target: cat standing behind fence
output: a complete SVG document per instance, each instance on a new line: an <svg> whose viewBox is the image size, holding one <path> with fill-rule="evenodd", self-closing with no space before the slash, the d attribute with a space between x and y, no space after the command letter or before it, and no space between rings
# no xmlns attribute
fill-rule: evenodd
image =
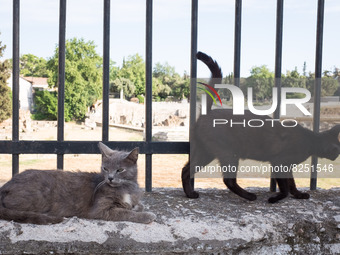
<svg viewBox="0 0 340 255"><path fill-rule="evenodd" d="M147 212L143 212L143 206L139 201L142 194L137 182L137 171L138 147L130 152L113 150L102 143L99 143L99 147L103 156L101 169L101 173L73 172L54 170L28 170L16 175L0 189L0 219L11 220L18 222L25 223L43 224L56 223L63 221L64 217L71 217L76 216L80 218L95 219L111 221L128 221L142 223L151 223L156 217L153 213Z"/></svg>

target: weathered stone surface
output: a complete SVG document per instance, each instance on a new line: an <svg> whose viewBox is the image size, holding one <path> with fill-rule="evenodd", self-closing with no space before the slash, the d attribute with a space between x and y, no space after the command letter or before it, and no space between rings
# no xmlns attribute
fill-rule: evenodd
<svg viewBox="0 0 340 255"><path fill-rule="evenodd" d="M71 218L60 224L45 226L0 221L0 254L26 253L33 254L62 254L66 253L83 254L234 254L340 254L340 232L339 228L340 208L340 189L310 191L311 199L307 200L299 200L288 198L277 204L267 204L268 197L272 195L267 189L250 189L258 195L258 199L252 202L246 201L226 190L218 190L214 189L200 190L200 198L195 200L187 199L181 189L156 189L151 193L145 194L144 202L147 210L158 214L155 222L147 225L125 222L109 222Z"/></svg>

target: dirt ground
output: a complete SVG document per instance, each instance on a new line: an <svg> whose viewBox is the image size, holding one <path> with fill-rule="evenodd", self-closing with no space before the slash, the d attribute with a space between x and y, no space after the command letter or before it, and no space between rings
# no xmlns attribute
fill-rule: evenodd
<svg viewBox="0 0 340 255"><path fill-rule="evenodd" d="M181 169L188 159L188 155L153 155L152 184L153 187L168 187L181 188ZM76 171L99 171L101 158L100 155L80 155L65 155L65 170ZM19 167L21 172L27 169L56 169L56 155L40 155L34 154L32 155L20 155L20 163ZM65 128L65 140L101 140L101 129L98 127L93 130L84 126L73 123L66 123ZM49 123L40 127L35 131L20 133L20 139L25 140L56 140L57 136L57 129L54 124ZM123 141L139 141L143 140L143 133L119 128L110 128L110 141L118 140ZM0 154L0 185L7 181L11 178L11 155ZM195 178L195 187L200 188L225 188L225 186L220 178ZM241 187L269 187L269 178L245 178L238 181ZM340 187L340 178L318 178L318 187L323 188ZM138 162L138 180L141 187L144 187L145 179L145 159L144 155L140 155ZM296 178L296 182L299 187L309 187L309 179ZM336 161L332 162L335 170L340 170L340 156ZM256 162L247 160L241 164L256 164ZM10 140L10 129L8 136ZM305 162L310 164L310 160Z"/></svg>

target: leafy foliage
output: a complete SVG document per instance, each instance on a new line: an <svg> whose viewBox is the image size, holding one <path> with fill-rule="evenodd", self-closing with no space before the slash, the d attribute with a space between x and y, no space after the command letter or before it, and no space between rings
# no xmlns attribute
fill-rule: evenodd
<svg viewBox="0 0 340 255"><path fill-rule="evenodd" d="M11 117L12 107L10 92L10 90L8 86L7 85L7 80L9 79L10 75L9 71L10 67L10 62L7 60L3 61L0 61L0 122L1 122ZM0 40L0 56L1 58L6 47L6 45L2 46L2 42Z"/></svg>
<svg viewBox="0 0 340 255"><path fill-rule="evenodd" d="M189 77L184 75L184 77L180 79L176 84L175 82L175 87L174 85L172 89L171 96L172 94L175 98L180 99L188 98L190 93L190 79Z"/></svg>
<svg viewBox="0 0 340 255"><path fill-rule="evenodd" d="M93 40L86 42L82 39L74 38L66 41L65 88L65 120L83 120L87 110L96 100L101 98L102 90L102 58L97 54ZM110 93L119 93L122 88L127 99L137 97L140 103L144 103L145 85L145 62L138 53L127 57L121 67L116 66L116 62L110 61ZM166 63L156 63L153 70L152 86L153 100L162 101L169 97L180 99L189 97L190 89L190 77L186 73L182 76L175 72L175 68ZM55 53L48 61L30 54L26 54L21 57L21 74L27 76L49 76L49 83L51 87L58 87L58 47L56 47ZM272 98L272 88L275 83L274 73L269 70L265 65L252 67L250 77L240 79L240 87L245 93L248 87L253 87L254 100L267 100ZM57 94L48 92L37 92L35 96L36 112L33 118L55 120L57 116ZM313 95L315 81L313 73L306 74L306 63L304 63L303 74L299 74L296 68L282 76L281 82L283 87L292 87L307 88ZM322 96L340 94L339 78L340 74L339 69L335 68L334 72L326 71L322 78ZM0 107L0 122L4 111L10 112L10 100L7 86L2 86L3 80L7 81L8 75L5 70L9 63L4 61L0 66ZM233 73L225 77L225 82L231 85L234 81ZM223 90L218 92L225 98L230 98L230 92ZM1 47L0 41L0 56L5 47ZM300 95L288 95L295 97ZM11 115L6 114L6 118Z"/></svg>
<svg viewBox="0 0 340 255"><path fill-rule="evenodd" d="M253 67L251 71L251 75L241 84L241 88L245 91L247 87L253 87L253 94L256 100L264 100L272 98L272 88L275 82L274 73L269 70L266 66L261 66L259 67ZM300 74L297 70L297 68L291 71L287 71L286 75L282 75L281 82L281 86L284 87L307 88L311 93L313 97L314 94L315 76L313 73L309 73L306 77L306 65L304 62L304 67L303 74ZM336 68L335 68L334 72L328 71L324 71L323 76L321 82L321 96L332 96L336 94L338 89L340 92L339 85L339 75ZM306 95L297 93L292 95L288 94L287 97L303 97Z"/></svg>
<svg viewBox="0 0 340 255"><path fill-rule="evenodd" d="M120 93L121 90L125 91L124 92L124 96L128 97L129 98L133 97L135 91L135 87L134 85L129 79L125 78L117 78L112 82L110 84L110 93Z"/></svg>
<svg viewBox="0 0 340 255"><path fill-rule="evenodd" d="M65 79L65 120L83 120L87 111L87 107L91 106L97 99L101 98L102 86L102 59L95 50L95 46L93 41L84 42L84 39L78 39L74 38L66 41ZM51 75L49 80L49 84L54 87L58 87L58 47L57 47L54 55L47 63L49 71L51 69Z"/></svg>
<svg viewBox="0 0 340 255"><path fill-rule="evenodd" d="M328 75L324 75L321 79L321 95L322 97L326 96L330 96L335 95L337 90L339 87L339 83L337 79L333 76L330 74ZM315 75L311 73L307 79L306 85L307 89L311 92L312 96L314 95L315 81Z"/></svg>
<svg viewBox="0 0 340 255"><path fill-rule="evenodd" d="M35 104L35 111L36 113L32 115L32 118L36 120L57 120L57 114L58 106L57 108L58 101L56 92L40 91L36 91L35 94L34 98Z"/></svg>
<svg viewBox="0 0 340 255"><path fill-rule="evenodd" d="M20 57L20 62L21 66L20 69L20 73L22 76L43 77L48 77L49 73L47 69L47 62L44 58L40 58L32 54L25 54Z"/></svg>
<svg viewBox="0 0 340 255"><path fill-rule="evenodd" d="M144 100L145 100L144 96L140 95L137 96L137 97L139 101L139 103L144 104Z"/></svg>
<svg viewBox="0 0 340 255"><path fill-rule="evenodd" d="M134 84L135 88L135 94L138 95L145 94L145 63L141 56L138 54L134 54L136 55L130 56L128 57L126 61L124 59L122 67L118 72L117 77L120 78L125 78L129 80Z"/></svg>
<svg viewBox="0 0 340 255"><path fill-rule="evenodd" d="M168 63L163 64L157 63L156 64L153 71L153 94L161 99L165 99L168 96L172 96L179 99L185 98L189 96L190 88L190 80L186 73L182 79L179 74L175 72L175 68L170 66Z"/></svg>
<svg viewBox="0 0 340 255"><path fill-rule="evenodd" d="M274 74L264 65L263 65L259 67L256 66L252 68L250 72L251 74L247 79L246 77L245 86L245 87L249 87L253 88L253 97L254 95L256 100L262 100L267 99L272 97L272 88L274 85Z"/></svg>
<svg viewBox="0 0 340 255"><path fill-rule="evenodd" d="M113 67L110 68L111 72L110 71L111 86L112 92L118 92L123 87L124 93L127 97L137 96L137 97L145 94L145 63L141 56L137 54L130 56L124 61L122 66L118 71ZM190 78L185 74L183 78L175 72L175 68L166 63L164 64L156 63L156 64L153 70L152 88L152 92L154 100L159 101L163 100L169 96L171 96L180 99L188 97L190 89ZM132 86L136 87L133 91Z"/></svg>
<svg viewBox="0 0 340 255"><path fill-rule="evenodd" d="M158 79L154 77L153 76L152 83L152 92L153 96L156 101L161 101L165 99L171 93L171 89L169 85L164 82L163 84L162 80Z"/></svg>

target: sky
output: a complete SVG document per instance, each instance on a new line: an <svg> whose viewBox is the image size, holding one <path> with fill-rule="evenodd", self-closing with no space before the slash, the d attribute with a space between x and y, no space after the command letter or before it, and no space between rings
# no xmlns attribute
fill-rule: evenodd
<svg viewBox="0 0 340 255"><path fill-rule="evenodd" d="M190 73L190 54L191 0L153 0L153 64L168 62L179 74ZM267 65L270 70L274 71L275 57L275 42L276 0L242 0L242 25L241 76L246 77L253 66ZM282 73L297 68L301 73L305 60L307 65L307 71L314 72L316 29L317 0L284 0L283 51ZM198 27L198 50L203 51L218 61L225 76L233 71L234 29L234 0L199 0ZM58 40L59 0L21 0L20 11L20 55L30 53L47 59L53 56ZM123 58L137 53L145 57L145 0L111 0L111 27L110 58L121 66ZM67 0L66 38L83 38L87 41L92 40L97 46L96 51L102 56L103 32L103 1L97 0ZM339 27L340 21L340 0L325 0L325 10L323 51L323 70L333 70L335 66L340 67ZM0 41L7 46L4 58L12 58L12 0L0 0ZM209 77L210 73L202 63L198 63L198 77Z"/></svg>

